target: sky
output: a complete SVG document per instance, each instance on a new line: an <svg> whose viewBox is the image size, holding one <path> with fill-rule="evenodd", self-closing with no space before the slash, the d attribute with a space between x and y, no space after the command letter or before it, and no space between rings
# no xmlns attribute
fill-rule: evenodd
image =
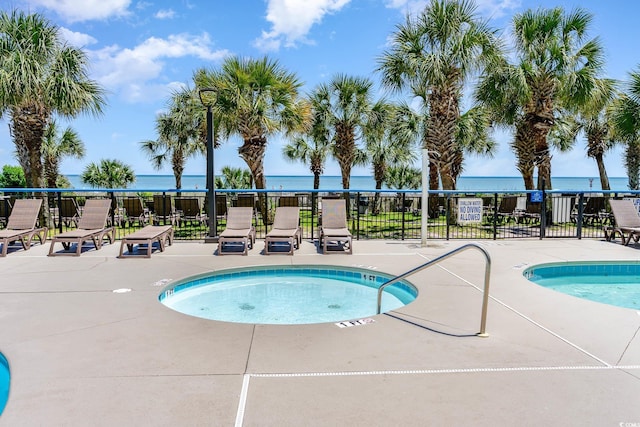
<svg viewBox="0 0 640 427"><path fill-rule="evenodd" d="M83 48L90 60L90 76L107 90L107 105L101 117L82 116L70 122L60 121L76 130L87 148L84 159L65 159L60 166L62 174L80 174L89 163L115 158L131 166L136 174L172 174L169 164L160 170L155 169L140 148L140 141L158 138L155 132L155 117L165 109L170 92L192 82L193 72L200 68L218 68L226 56L261 58L266 55L274 59L304 82L303 94L338 74L367 77L375 83L377 97L391 96L379 85L378 60L388 46L388 41L398 24L404 22L405 16L421 10L427 2L417 0L155 0L0 0L2 10L18 9L42 14L59 27L62 37L69 43ZM605 76L623 81L640 63L640 51L636 47L640 32L638 21L640 3L632 2L590 0L574 1L550 0L476 0L478 14L507 39L512 16L530 8L562 6L568 12L579 6L594 14L590 36L600 38L606 54ZM511 132L498 132L494 136L500 146L493 159L466 156L463 176L519 176L509 144ZM586 157L585 141L580 139L570 153L552 153L552 176L598 177L596 162ZM281 153L286 140L280 135L270 137L265 159L265 175L309 175L308 165L285 160ZM242 141L234 136L215 151L215 174L224 166L247 168L236 152ZM6 117L0 121L0 165L17 165ZM610 177L625 177L623 150L618 148L606 154L605 163ZM201 156L188 159L184 174L206 174L206 160ZM340 169L335 161L328 161L324 175L340 175ZM370 175L370 168L360 167L352 170L352 175Z"/></svg>

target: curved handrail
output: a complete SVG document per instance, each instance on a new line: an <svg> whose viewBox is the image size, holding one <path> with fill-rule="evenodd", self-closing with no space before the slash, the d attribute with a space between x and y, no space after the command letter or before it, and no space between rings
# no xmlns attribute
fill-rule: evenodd
<svg viewBox="0 0 640 427"><path fill-rule="evenodd" d="M479 245L473 243L469 243L425 263L415 268L395 277L384 283L378 288L377 303L377 314L380 314L381 310L382 291L388 286L398 282L413 274L417 273L450 257L465 250L474 248L482 252L486 259L484 285L480 332L477 335L481 337L488 337L486 330L486 322L489 294L491 259L487 251Z"/></svg>

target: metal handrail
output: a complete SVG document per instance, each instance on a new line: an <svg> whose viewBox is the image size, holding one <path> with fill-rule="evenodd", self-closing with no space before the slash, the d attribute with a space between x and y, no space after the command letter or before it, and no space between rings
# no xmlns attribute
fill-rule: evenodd
<svg viewBox="0 0 640 427"><path fill-rule="evenodd" d="M382 291L388 286L398 282L413 274L417 273L454 255L468 249L474 248L482 252L486 259L485 270L483 298L480 331L476 336L484 337L488 337L486 330L486 321L489 296L490 275L491 263L491 259L487 251L479 245L473 243L469 243L425 263L415 268L395 277L384 283L378 288L377 303L377 314L380 314L381 310Z"/></svg>

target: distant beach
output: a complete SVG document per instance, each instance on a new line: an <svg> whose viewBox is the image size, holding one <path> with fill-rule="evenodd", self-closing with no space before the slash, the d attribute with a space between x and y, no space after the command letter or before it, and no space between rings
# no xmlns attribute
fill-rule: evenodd
<svg viewBox="0 0 640 427"><path fill-rule="evenodd" d="M465 191L517 191L524 190L524 185L521 177L473 177L461 176L458 181L458 190ZM313 176L266 176L267 189L292 191L313 189ZM552 182L554 190L578 191L601 190L599 177L553 177ZM175 180L173 175L138 175L135 183L128 188L135 190L165 190L175 188ZM352 176L350 182L350 189L367 191L375 189L375 180L369 176ZM205 189L206 185L205 175L183 175L182 180L182 188L186 190L195 189ZM322 176L320 180L320 190L338 190L342 188L342 181L340 176ZM615 177L610 179L611 190L624 191L628 190L628 179L624 177ZM74 188L81 189L91 189L86 185L82 183L79 175L66 175Z"/></svg>

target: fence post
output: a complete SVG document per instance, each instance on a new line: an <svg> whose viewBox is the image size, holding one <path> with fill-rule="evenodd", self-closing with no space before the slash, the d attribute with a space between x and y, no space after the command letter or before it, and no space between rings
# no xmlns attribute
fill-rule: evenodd
<svg viewBox="0 0 640 427"><path fill-rule="evenodd" d="M493 240L497 240L497 232L498 212L498 193L494 193L493 214Z"/></svg>
<svg viewBox="0 0 640 427"><path fill-rule="evenodd" d="M578 206L578 216L576 220L577 228L576 233L577 231L577 238L581 240L582 234L583 213L584 211L584 193L580 193L579 197Z"/></svg>
<svg viewBox="0 0 640 427"><path fill-rule="evenodd" d="M449 220L451 212L450 213L451 198L451 194L447 194L446 196L446 200L445 207L446 205L445 212L446 233L446 240L450 240L450 227Z"/></svg>
<svg viewBox="0 0 640 427"><path fill-rule="evenodd" d="M405 240L405 213L406 207L405 209L406 203L406 192L402 192L402 208L401 229L401 240Z"/></svg>
<svg viewBox="0 0 640 427"><path fill-rule="evenodd" d="M542 198L540 214L541 215L540 226L540 241L545 237L546 228L547 208L546 192L545 185L545 181L543 178L542 183Z"/></svg>

